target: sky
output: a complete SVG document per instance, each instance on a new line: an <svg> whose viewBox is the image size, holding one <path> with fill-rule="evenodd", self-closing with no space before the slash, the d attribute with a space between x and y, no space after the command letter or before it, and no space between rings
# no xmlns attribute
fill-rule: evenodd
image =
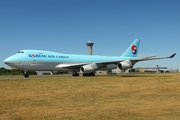
<svg viewBox="0 0 180 120"><path fill-rule="evenodd" d="M173 53L177 53L174 59L169 59L140 62L133 67L155 67L157 64L161 67L167 67L170 69L180 69L180 64L179 62L180 58L179 54L180 40L180 0L0 0L0 67L10 68L4 64L4 59L14 54L23 49L33 49L55 51L55 52L75 54L87 54L87 49L86 42L90 41L94 43L93 50L93 55L121 56L129 46L136 38L141 40L138 57L145 57L155 55L160 57L163 56L168 56Z"/></svg>

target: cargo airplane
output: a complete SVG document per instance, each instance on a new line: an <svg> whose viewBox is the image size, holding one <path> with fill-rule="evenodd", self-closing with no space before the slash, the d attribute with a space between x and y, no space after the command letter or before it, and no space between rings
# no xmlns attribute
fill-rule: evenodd
<svg viewBox="0 0 180 120"><path fill-rule="evenodd" d="M166 68L160 68L157 64L157 67L158 71L162 73L165 72L166 72L166 73L170 71Z"/></svg>
<svg viewBox="0 0 180 120"><path fill-rule="evenodd" d="M21 70L24 70L24 77L29 77L27 70L28 71L51 71L55 72L56 71L63 72L71 71L73 76L79 76L79 72L83 74L83 76L95 76L95 71L100 70L104 70L113 69L117 68L123 71L133 67L137 62L141 61L152 60L170 58L172 58L177 54L175 53L169 56L164 57L160 57L152 56L141 58L137 57L137 56L139 49L140 40L136 39L121 56L107 56L87 55L67 54L60 53L48 51L38 50L22 50L17 53L16 54L11 56L4 60L4 63L12 67L17 68Z"/></svg>

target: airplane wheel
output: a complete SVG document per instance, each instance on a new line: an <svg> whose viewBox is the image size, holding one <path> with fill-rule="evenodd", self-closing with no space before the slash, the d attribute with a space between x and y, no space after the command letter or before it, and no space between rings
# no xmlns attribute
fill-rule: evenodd
<svg viewBox="0 0 180 120"><path fill-rule="evenodd" d="M24 76L26 78L30 77L28 76L30 75L26 73Z"/></svg>
<svg viewBox="0 0 180 120"><path fill-rule="evenodd" d="M95 76L95 72L94 74L92 71L91 76Z"/></svg>
<svg viewBox="0 0 180 120"><path fill-rule="evenodd" d="M78 76L80 75L76 72L75 72L71 75L74 76Z"/></svg>
<svg viewBox="0 0 180 120"><path fill-rule="evenodd" d="M93 71L92 73L84 74L82 75L85 76L95 76L95 73Z"/></svg>

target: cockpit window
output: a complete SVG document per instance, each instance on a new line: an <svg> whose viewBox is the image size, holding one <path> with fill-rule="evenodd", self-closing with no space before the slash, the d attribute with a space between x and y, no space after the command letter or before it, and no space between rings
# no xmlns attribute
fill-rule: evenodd
<svg viewBox="0 0 180 120"><path fill-rule="evenodd" d="M25 53L23 51L19 51L18 53Z"/></svg>

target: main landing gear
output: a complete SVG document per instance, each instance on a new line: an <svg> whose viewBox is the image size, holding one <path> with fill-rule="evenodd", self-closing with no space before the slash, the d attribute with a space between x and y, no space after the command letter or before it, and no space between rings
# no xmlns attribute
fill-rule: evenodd
<svg viewBox="0 0 180 120"><path fill-rule="evenodd" d="M79 76L79 73L75 72L74 73L73 71L72 76Z"/></svg>
<svg viewBox="0 0 180 120"><path fill-rule="evenodd" d="M88 73L82 75L84 76L95 76L95 73L93 72L92 73ZM74 73L73 71L72 76L79 76L79 73L75 72Z"/></svg>
<svg viewBox="0 0 180 120"><path fill-rule="evenodd" d="M82 75L84 76L95 76L95 73L93 72L92 73L88 73Z"/></svg>
<svg viewBox="0 0 180 120"><path fill-rule="evenodd" d="M28 78L29 76L28 72L24 72L24 78Z"/></svg>

